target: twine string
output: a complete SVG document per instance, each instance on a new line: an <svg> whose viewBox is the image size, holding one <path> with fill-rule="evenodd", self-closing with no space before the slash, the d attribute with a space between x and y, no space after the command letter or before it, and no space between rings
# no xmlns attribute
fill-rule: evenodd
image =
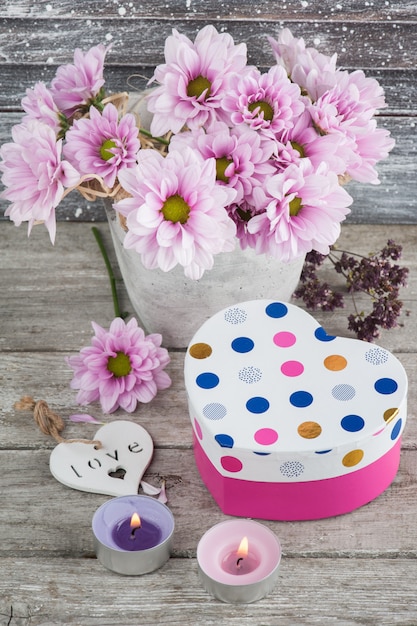
<svg viewBox="0 0 417 626"><path fill-rule="evenodd" d="M18 410L28 410L33 411L34 421L45 435L53 437L59 443L82 443L94 445L98 449L102 448L102 444L99 440L77 439L66 439L62 437L60 433L64 430L65 424L62 418L50 409L47 403L43 400L36 401L30 396L24 396L14 404L14 408Z"/></svg>

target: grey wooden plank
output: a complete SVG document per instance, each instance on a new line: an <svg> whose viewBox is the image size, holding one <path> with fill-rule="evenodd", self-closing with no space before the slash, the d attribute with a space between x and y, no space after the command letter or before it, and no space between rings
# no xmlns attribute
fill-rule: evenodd
<svg viewBox="0 0 417 626"><path fill-rule="evenodd" d="M0 459L3 470L0 480L2 497L7 506L0 507L0 558L54 558L58 556L88 558L94 555L91 521L95 510L111 497L71 489L54 480L49 470L49 450L0 450ZM279 536L287 558L320 558L335 559L358 558L415 558L417 568L417 527L415 523L417 494L417 454L415 450L402 450L399 472L390 487L376 499L365 506L345 515L321 520L291 522L261 521ZM179 558L195 558L197 544L203 533L213 525L227 518L221 511L204 485L195 465L192 451L175 448L165 450L156 448L153 460L144 477L148 483L158 486L165 480L169 507L175 517L175 529L173 541L173 554Z"/></svg>
<svg viewBox="0 0 417 626"><path fill-rule="evenodd" d="M68 19L74 19L74 12L89 18L99 17L110 18L124 15L127 19L148 16L175 19L191 16L195 18L214 19L220 14L236 19L250 18L254 17L253 4L248 0L231 0L226 4L219 3L214 0L196 0L186 3L175 0L155 0L151 3L130 3L126 5L119 3L104 3L99 0L60 0L59 4L53 5L46 0L40 0L35 4L29 0L3 0L0 10L0 17L26 17L37 18L64 17ZM409 20L417 17L416 4L411 0L397 0L393 2L385 2L385 0L377 0L371 3L366 0L346 0L342 3L335 4L332 0L324 0L320 2L309 2L301 3L296 0L288 0L278 6L275 0L258 0L255 15L262 16L276 15L278 8L281 19L293 17L302 20L318 19L364 21L380 21L388 19Z"/></svg>
<svg viewBox="0 0 417 626"><path fill-rule="evenodd" d="M41 62L35 63L1 65L0 118L4 117L1 112L12 112L21 109L21 100L24 96L27 88L31 88L38 81L42 81L48 84L54 76L58 65L54 63L47 65ZM385 97L387 106L383 111L384 115L417 116L417 72L416 68L404 69L375 69L371 68L365 71L368 77L377 79L385 91ZM119 91L140 91L146 88L148 80L152 77L154 68L127 64L119 65L106 63L104 74L107 89L109 93L115 93ZM271 64L258 67L262 71L267 71ZM353 66L350 70L357 69Z"/></svg>
<svg viewBox="0 0 417 626"><path fill-rule="evenodd" d="M52 18L48 19L6 18L2 20L0 34L0 58L2 64L47 63L48 59L56 63L71 62L75 47L86 49L98 43L112 43L113 47L108 60L109 64L127 63L142 66L153 66L163 61L163 41L172 31L173 25L182 33L192 38L208 20L188 16L173 22L171 18L157 19L150 17L134 19L113 18L92 20L81 13L75 13L71 20ZM296 13L289 19L284 19L278 11L264 17L256 12L249 17L231 19L220 12L211 21L219 31L227 31L232 35L236 43L247 42L249 62L261 66L271 64L273 57L266 35L276 36L282 27L290 27L296 37L303 36L308 45L317 45L320 51L329 54L338 53L338 62L340 66L374 69L411 69L416 66L417 54L415 43L415 19L408 21L395 20L341 23L325 19L300 22ZM140 32L140 46L137 38Z"/></svg>
<svg viewBox="0 0 417 626"><path fill-rule="evenodd" d="M51 626L73 624L80 626L169 625L241 626L257 624L268 626L335 626L415 626L417 619L415 592L416 561L404 559L287 559L283 557L278 582L274 590L264 599L249 605L224 604L210 597L201 586L195 560L171 559L158 572L138 578L123 578L106 571L95 560L63 559L44 560L8 559L3 560L0 584L0 614L3 624L23 626ZM14 617L8 622L12 608Z"/></svg>

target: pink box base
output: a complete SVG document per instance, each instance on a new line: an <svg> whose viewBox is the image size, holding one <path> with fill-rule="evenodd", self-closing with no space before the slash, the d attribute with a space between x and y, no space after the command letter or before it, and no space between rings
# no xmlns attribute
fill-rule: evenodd
<svg viewBox="0 0 417 626"><path fill-rule="evenodd" d="M240 517L251 517L261 519L287 521L320 519L345 514L368 503L380 495L394 480L399 467L401 444L401 437L385 455L366 467L338 477L315 481L275 483L250 481L222 476L208 458L194 433L193 440L195 460L202 479L223 513Z"/></svg>

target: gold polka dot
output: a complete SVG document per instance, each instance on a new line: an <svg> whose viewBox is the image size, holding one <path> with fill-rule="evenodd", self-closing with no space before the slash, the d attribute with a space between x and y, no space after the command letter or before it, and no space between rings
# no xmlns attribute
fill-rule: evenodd
<svg viewBox="0 0 417 626"><path fill-rule="evenodd" d="M398 414L399 413L399 409L397 408L390 408L385 411L383 415L384 420L387 424L391 422Z"/></svg>
<svg viewBox="0 0 417 626"><path fill-rule="evenodd" d="M312 421L308 421L299 425L298 429L297 429L300 436L307 439L313 439L317 437L321 434L322 430L321 426L317 423Z"/></svg>
<svg viewBox="0 0 417 626"><path fill-rule="evenodd" d="M210 345L205 343L197 343L192 345L189 349L189 353L193 358L200 359L204 359L208 357L212 354L212 349Z"/></svg>
<svg viewBox="0 0 417 626"><path fill-rule="evenodd" d="M324 359L324 366L329 370L334 371L338 371L342 370L347 366L347 362L346 358L340 355L330 355Z"/></svg>
<svg viewBox="0 0 417 626"><path fill-rule="evenodd" d="M346 454L343 458L342 462L345 467L352 467L360 463L363 458L364 454L363 450L357 449Z"/></svg>

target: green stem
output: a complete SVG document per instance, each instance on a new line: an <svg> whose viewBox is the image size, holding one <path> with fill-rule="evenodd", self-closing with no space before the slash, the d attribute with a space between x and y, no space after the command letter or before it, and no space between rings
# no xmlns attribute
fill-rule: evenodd
<svg viewBox="0 0 417 626"><path fill-rule="evenodd" d="M140 127L139 132L142 134L151 139L159 142L160 143L168 146L170 142L166 139L162 137L155 137L148 131Z"/></svg>
<svg viewBox="0 0 417 626"><path fill-rule="evenodd" d="M106 266L110 282L111 289L114 309L115 317L121 317L121 314L118 299L116 285L116 281L111 264L104 245L100 231L96 227L92 227L92 231L98 245Z"/></svg>

